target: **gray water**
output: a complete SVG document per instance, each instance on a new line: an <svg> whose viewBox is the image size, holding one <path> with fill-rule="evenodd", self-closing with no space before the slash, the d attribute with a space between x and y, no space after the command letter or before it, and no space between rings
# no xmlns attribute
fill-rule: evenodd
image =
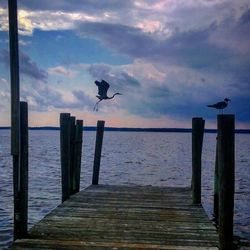
<svg viewBox="0 0 250 250"><path fill-rule="evenodd" d="M105 132L99 183L104 184L131 185L130 184L164 186L190 186L191 174L191 133L160 133L138 132ZM55 207L60 204L61 198L59 141L59 131L30 131L29 152L30 157L29 164L29 228L42 218ZM234 229L237 236L250 240L250 153L250 135L236 134L236 183ZM12 160L10 154L10 130L0 130L0 250L5 247L12 241L13 199L12 174ZM213 171L215 155L216 134L205 134L204 141L202 162L203 166L202 179L202 202L210 218L212 218L213 184ZM91 184L95 139L95 132L84 132L83 150L82 155L81 190Z"/></svg>

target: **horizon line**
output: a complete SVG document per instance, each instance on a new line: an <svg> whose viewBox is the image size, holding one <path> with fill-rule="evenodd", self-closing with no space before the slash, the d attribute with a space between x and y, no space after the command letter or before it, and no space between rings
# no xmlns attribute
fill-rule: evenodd
<svg viewBox="0 0 250 250"><path fill-rule="evenodd" d="M109 131L126 132L177 132L188 133L192 132L192 128L159 128L151 127L153 128L147 127L149 128L131 127L105 127L105 131ZM37 126L33 127L29 127L29 130L60 130L60 127L56 126ZM235 129L235 133L241 133L250 134L250 129ZM96 126L83 126L83 130L88 131L96 131ZM205 128L204 131L206 133L216 133L218 129L214 128ZM12 128L9 126L0 126L0 130L9 130Z"/></svg>

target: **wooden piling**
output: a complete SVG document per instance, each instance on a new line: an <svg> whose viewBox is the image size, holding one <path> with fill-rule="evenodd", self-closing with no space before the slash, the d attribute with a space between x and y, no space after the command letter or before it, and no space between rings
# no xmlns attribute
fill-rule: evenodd
<svg viewBox="0 0 250 250"><path fill-rule="evenodd" d="M218 169L218 135L216 138L216 154L215 161L214 178L214 195L213 212L213 220L217 226L218 224L218 218L219 200L219 190Z"/></svg>
<svg viewBox="0 0 250 250"><path fill-rule="evenodd" d="M19 165L20 167L19 160L19 155L13 155L13 184L14 202L14 222L13 220L14 228L14 232L13 234L14 240L20 238L21 233L20 232L21 225L20 218L20 198L19 193L20 189L19 172Z"/></svg>
<svg viewBox="0 0 250 250"><path fill-rule="evenodd" d="M221 250L228 250L233 249L233 224L234 202L235 175L235 134L235 119L234 115L217 115L218 137L218 158L219 180L219 245Z"/></svg>
<svg viewBox="0 0 250 250"><path fill-rule="evenodd" d="M23 238L27 235L28 219L28 106L27 102L20 102L20 178L20 189L19 193L20 199L20 237Z"/></svg>
<svg viewBox="0 0 250 250"><path fill-rule="evenodd" d="M18 33L17 10L17 0L8 0L9 18L9 38L10 60L10 70L11 92L11 154L14 156L19 156L20 138L20 99L19 68L19 64L18 41ZM13 160L13 165L14 170L20 167L18 165L19 160L18 157L14 157ZM12 178L15 179L15 177Z"/></svg>
<svg viewBox="0 0 250 250"><path fill-rule="evenodd" d="M11 153L13 157L12 161L13 165L13 182L14 204L14 239L21 238L22 234L22 230L20 212L20 202L21 204L20 195L20 155L19 157L20 151L20 101L19 66L18 39L18 33L17 10L17 0L8 0L9 31L9 40L10 62L10 74L11 96Z"/></svg>
<svg viewBox="0 0 250 250"><path fill-rule="evenodd" d="M79 192L80 188L80 183L81 165L82 146L83 124L83 121L81 120L76 120L75 133L75 139L74 158L74 162L73 181L73 194Z"/></svg>
<svg viewBox="0 0 250 250"><path fill-rule="evenodd" d="M192 198L193 204L200 204L201 202L201 161L202 145L203 141L204 129L205 121L200 117L196 117L192 119L192 186Z"/></svg>
<svg viewBox="0 0 250 250"><path fill-rule="evenodd" d="M70 119L70 114L68 113L61 113L60 116L60 142L61 162L61 174L62 194L62 202L63 202L70 197L70 162L71 158L70 151L70 128L71 124Z"/></svg>
<svg viewBox="0 0 250 250"><path fill-rule="evenodd" d="M24 238L27 234L28 212L28 106L26 102L20 102L20 140L19 155L13 155L13 177L14 184L13 182L14 190L14 239Z"/></svg>
<svg viewBox="0 0 250 250"><path fill-rule="evenodd" d="M75 122L76 118L73 116L71 116L70 119L70 152L70 195L74 194L73 193L74 180L75 171L74 170L74 164L75 158L74 160L75 153L74 155L75 147Z"/></svg>
<svg viewBox="0 0 250 250"><path fill-rule="evenodd" d="M105 121L98 121L97 124L96 138L95 151L94 160L93 171L92 184L94 185L98 185L99 179L100 164L101 158L102 145L103 139L104 127Z"/></svg>

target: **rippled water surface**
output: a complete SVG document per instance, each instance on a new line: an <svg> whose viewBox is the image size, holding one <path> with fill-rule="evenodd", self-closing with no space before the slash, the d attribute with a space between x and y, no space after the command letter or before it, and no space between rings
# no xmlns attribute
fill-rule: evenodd
<svg viewBox="0 0 250 250"><path fill-rule="evenodd" d="M105 184L117 184L128 185L133 184L163 186L190 186L191 174L191 133L160 133L138 132L105 132L101 164L100 183ZM29 131L29 153L30 157L29 162L29 228L59 204L61 199L59 138L59 131ZM235 206L235 234L250 240L250 135L236 134L236 183ZM8 245L12 240L13 197L12 178L12 169L10 151L10 130L0 130L0 249ZM202 162L203 166L202 179L202 202L208 214L212 218L213 172L215 153L215 134L205 134L204 141ZM95 132L84 132L84 137L82 157L81 189L91 184L95 139Z"/></svg>

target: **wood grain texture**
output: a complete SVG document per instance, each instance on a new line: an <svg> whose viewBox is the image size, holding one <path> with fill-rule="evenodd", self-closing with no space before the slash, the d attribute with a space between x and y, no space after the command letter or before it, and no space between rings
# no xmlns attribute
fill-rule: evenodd
<svg viewBox="0 0 250 250"><path fill-rule="evenodd" d="M187 188L174 188L143 186L117 186L93 185L76 194L55 209L31 229L26 239L16 240L13 245L12 249L170 249L187 249L218 249L218 236L215 228L209 220L204 210L201 205L192 205L191 189Z"/></svg>

